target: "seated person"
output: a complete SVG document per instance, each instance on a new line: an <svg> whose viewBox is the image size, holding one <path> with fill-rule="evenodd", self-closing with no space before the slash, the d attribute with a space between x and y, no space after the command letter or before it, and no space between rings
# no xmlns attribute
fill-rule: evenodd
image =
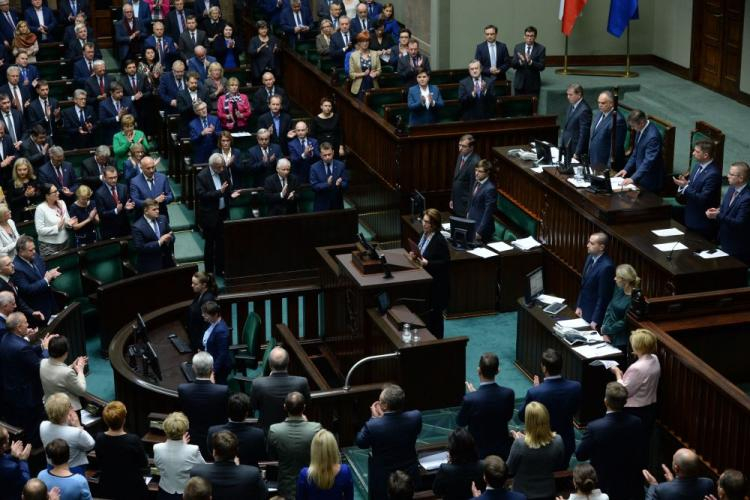
<svg viewBox="0 0 750 500"><path fill-rule="evenodd" d="M437 110L443 107L444 103L438 87L429 84L429 73L425 70L420 70L416 77L417 83L409 89L407 102L409 111L409 126L435 123L439 120Z"/></svg>

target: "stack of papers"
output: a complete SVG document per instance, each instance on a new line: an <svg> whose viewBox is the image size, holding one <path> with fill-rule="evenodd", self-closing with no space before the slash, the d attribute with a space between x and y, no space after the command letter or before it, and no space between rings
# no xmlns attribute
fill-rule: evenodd
<svg viewBox="0 0 750 500"><path fill-rule="evenodd" d="M652 230L652 233L659 237L678 236L685 234L680 230L676 228L667 228L669 229Z"/></svg>
<svg viewBox="0 0 750 500"><path fill-rule="evenodd" d="M487 246L491 248L495 251L499 253L505 252L506 251L513 250L512 246L504 242L492 242L494 243L489 243Z"/></svg>
<svg viewBox="0 0 750 500"><path fill-rule="evenodd" d="M663 252L670 252L680 250L684 250L688 248L680 242L671 242L667 243L662 243L652 245Z"/></svg>
<svg viewBox="0 0 750 500"><path fill-rule="evenodd" d="M420 465L424 470L429 471L437 470L441 465L448 462L449 456L448 451L443 451L419 457L419 461Z"/></svg>
<svg viewBox="0 0 750 500"><path fill-rule="evenodd" d="M621 177L610 177L611 186L613 191L628 191L626 190L635 191L638 189L635 184L624 185L622 184L625 179Z"/></svg>
<svg viewBox="0 0 750 500"><path fill-rule="evenodd" d="M235 132L231 133L232 137L235 138L249 137L253 134L251 134L248 132Z"/></svg>
<svg viewBox="0 0 750 500"><path fill-rule="evenodd" d="M577 188L586 188L590 187L591 183L582 179L578 180L573 177L570 177L566 180Z"/></svg>
<svg viewBox="0 0 750 500"><path fill-rule="evenodd" d="M727 253L719 249L715 249L711 250L706 250L702 251L697 254L700 257L704 259L712 259L730 256Z"/></svg>
<svg viewBox="0 0 750 500"><path fill-rule="evenodd" d="M572 349L585 358L589 359L594 358L604 357L604 356L620 354L620 350L606 343L591 345L585 345L574 347Z"/></svg>
<svg viewBox="0 0 750 500"><path fill-rule="evenodd" d="M478 247L467 252L479 257L484 258L488 258L497 256L497 254L490 249L485 247Z"/></svg>
<svg viewBox="0 0 750 500"><path fill-rule="evenodd" d="M574 318L576 319L565 320L559 321L556 323L565 328L588 328L590 324L582 318Z"/></svg>
<svg viewBox="0 0 750 500"><path fill-rule="evenodd" d="M602 366L607 370L611 369L612 367L619 366L619 362L612 360L595 360L590 363L590 366Z"/></svg>
<svg viewBox="0 0 750 500"><path fill-rule="evenodd" d="M446 231L450 231L450 224L449 222L447 223L442 223L442 229Z"/></svg>
<svg viewBox="0 0 750 500"><path fill-rule="evenodd" d="M541 294L536 297L536 301L537 300L545 304L564 303L565 299L563 298L545 294Z"/></svg>
<svg viewBox="0 0 750 500"><path fill-rule="evenodd" d="M530 235L529 237L516 240L510 243L521 250L529 250L541 246L541 244L532 237Z"/></svg>
<svg viewBox="0 0 750 500"><path fill-rule="evenodd" d="M543 172L543 168L541 166L539 167L531 167L530 170L538 174Z"/></svg>

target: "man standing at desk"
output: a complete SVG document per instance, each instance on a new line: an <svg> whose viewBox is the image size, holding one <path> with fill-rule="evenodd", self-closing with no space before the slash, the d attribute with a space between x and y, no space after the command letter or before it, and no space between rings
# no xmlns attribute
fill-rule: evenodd
<svg viewBox="0 0 750 500"><path fill-rule="evenodd" d="M590 133L589 152L589 158L591 166L602 166L621 167L624 163L624 143L626 135L626 127L625 120L619 111L612 115L614 108L614 97L611 91L603 91L598 95L597 103L599 111L594 114L592 123L593 125ZM613 124L616 128L615 157L611 158L611 150L612 130ZM612 123L616 116L616 124Z"/></svg>
<svg viewBox="0 0 750 500"><path fill-rule="evenodd" d="M664 166L662 154L662 139L661 134L655 125L651 124L644 112L636 109L629 114L627 121L628 125L635 130L636 134L633 151L624 168L617 173L617 177L628 177L623 181L623 185L635 184L643 189L657 193L662 189L664 170Z"/></svg>
<svg viewBox="0 0 750 500"><path fill-rule="evenodd" d="M451 199L449 204L454 213L460 217L465 217L468 210L468 202L471 192L471 188L474 181L474 168L480 160L480 156L474 152L475 138L470 134L465 134L459 140L459 155L457 160L452 183Z"/></svg>
<svg viewBox="0 0 750 500"><path fill-rule="evenodd" d="M591 328L596 329L602 322L604 314L613 294L615 269L611 258L605 253L609 238L605 233L598 232L590 235L587 245L588 255L585 262L582 274L581 287L575 310L576 315L590 323Z"/></svg>
<svg viewBox="0 0 750 500"><path fill-rule="evenodd" d="M592 112L590 107L583 97L583 89L581 85L577 83L573 83L568 86L566 92L566 96L570 105L567 112L565 125L563 129L560 146L566 148L567 154L572 154L575 159L579 161L583 154L588 154L589 139L592 116Z"/></svg>
<svg viewBox="0 0 750 500"><path fill-rule="evenodd" d="M489 160L483 160L478 162L474 170L475 174L475 182L470 195L468 211L467 217L475 221L476 235L476 239L484 243L490 242L494 233L494 219L493 215L497 199L497 193L495 185L489 179L492 166Z"/></svg>
<svg viewBox="0 0 750 500"><path fill-rule="evenodd" d="M684 223L687 228L699 233L709 240L714 240L716 229L715 221L706 217L706 210L719 205L721 198L721 167L713 160L713 143L709 141L700 141L695 144L692 155L696 162L687 178L682 175L672 180L678 187L677 198L685 204Z"/></svg>
<svg viewBox="0 0 750 500"><path fill-rule="evenodd" d="M706 212L707 218L718 220L719 226L719 241L724 251L748 264L750 263L750 192L747 188L747 184L750 173L750 166L744 162L736 162L731 165L728 176L730 186L719 208L709 208Z"/></svg>

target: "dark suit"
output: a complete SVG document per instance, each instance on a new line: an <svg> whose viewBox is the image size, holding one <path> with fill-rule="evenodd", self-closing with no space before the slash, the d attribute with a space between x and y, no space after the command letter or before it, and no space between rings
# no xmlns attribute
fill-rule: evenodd
<svg viewBox="0 0 750 500"><path fill-rule="evenodd" d="M166 176L156 171L153 177L152 188L149 188L148 183L143 173L141 173L132 178L130 182L130 196L139 212L137 213L142 213L143 202L148 198L154 199L162 193L166 195L164 200L160 205L160 216L166 217L167 221L169 220L167 206L170 203L175 199Z"/></svg>
<svg viewBox="0 0 750 500"><path fill-rule="evenodd" d="M197 117L193 109L193 98L187 86L182 90L178 91L176 95L177 107L177 111L180 115L180 135L184 137L189 137L190 133L189 126L191 121ZM209 103L209 94L207 89L200 84L196 90L196 98L206 103ZM216 141L215 140L212 147L216 147Z"/></svg>
<svg viewBox="0 0 750 500"><path fill-rule="evenodd" d="M88 66L88 61L84 58L80 58L74 63L73 68L73 81L75 89L85 89L86 81L92 76L93 72L93 67L90 69ZM93 64L93 59L92 61L92 66Z"/></svg>
<svg viewBox="0 0 750 500"><path fill-rule="evenodd" d="M146 25L142 20L133 18L132 23L132 31L130 31L125 19L123 19L115 23L115 42L117 49L117 56L120 61L127 59L137 59L137 56L142 52L143 40L147 34ZM139 32L139 35L131 40L130 33Z"/></svg>
<svg viewBox="0 0 750 500"><path fill-rule="evenodd" d="M84 89L87 93L87 104L94 107L95 111L97 109L96 105L100 101L96 98L101 95L109 95L110 87L111 83L115 80L108 74L104 74L101 78L103 81L100 86L99 76L93 75L85 81Z"/></svg>
<svg viewBox="0 0 750 500"><path fill-rule="evenodd" d="M229 350L230 338L229 328L222 318L215 326L205 344L205 350L212 355L214 361L213 368L216 384L226 384L227 378L232 369L233 361Z"/></svg>
<svg viewBox="0 0 750 500"><path fill-rule="evenodd" d="M21 141L23 140L25 128L24 125L23 115L15 109L11 108L9 112L11 116L13 124L13 128L15 132L16 136L16 141ZM0 113L2 117L5 127L5 136L12 137L8 124L8 120L6 118L5 113Z"/></svg>
<svg viewBox="0 0 750 500"><path fill-rule="evenodd" d="M265 182L264 180L275 171L276 161L284 156L279 144L270 143L268 147L268 153L267 155L268 161L264 161L263 151L258 145L251 147L248 152L247 164L251 178L249 184L253 187L260 187Z"/></svg>
<svg viewBox="0 0 750 500"><path fill-rule="evenodd" d="M19 18L13 9L8 9L14 24L12 25L8 22L4 14L0 16L0 34L3 40L8 42L10 45L15 35L15 26L19 23Z"/></svg>
<svg viewBox="0 0 750 500"><path fill-rule="evenodd" d="M75 0L75 11L69 0L60 0L58 3L58 8L62 22L65 24L74 24L69 18L71 17L75 18L78 13L82 11L87 14L87 18L90 18L90 12L87 0Z"/></svg>
<svg viewBox="0 0 750 500"><path fill-rule="evenodd" d="M550 426L552 430L560 435L565 445L565 454L564 463L559 465L563 469L567 469L570 458L575 448L575 442L573 426L573 419L579 408L581 399L581 384L577 381L567 380L561 377L546 377L541 384L530 388L527 392L525 400L518 412L520 421L524 421L525 415L525 408L528 403L535 401L543 404L548 410L550 417Z"/></svg>
<svg viewBox="0 0 750 500"><path fill-rule="evenodd" d="M372 457L368 477L368 490L370 499L386 499L387 481L390 474L396 470L401 470L411 476L415 486L419 484L417 455L415 448L416 440L422 428L422 414L417 410L401 412L388 412L379 418L370 418L357 434L356 443L360 448L370 448Z"/></svg>
<svg viewBox="0 0 750 500"><path fill-rule="evenodd" d="M39 372L41 360L48 356L46 351L42 351L41 345L32 346L28 341L8 331L2 338L0 342L0 373L3 386L2 390L4 411L7 422L24 429L25 442L31 442L33 447L40 445L39 432L39 425L44 418L44 409L42 405L42 398L43 394Z"/></svg>
<svg viewBox="0 0 750 500"><path fill-rule="evenodd" d="M178 11L174 8L170 8L170 9L167 15L167 23L166 34L174 40L179 40L180 35L181 33L179 29L180 27L180 22L178 19ZM179 12L184 13L184 21L182 22L182 26L183 32L186 28L186 24L185 24L187 16L193 12L186 8Z"/></svg>
<svg viewBox="0 0 750 500"><path fill-rule="evenodd" d="M430 309L427 327L436 338L442 339L444 335L443 311L447 308L450 296L450 254L447 242L440 232L436 231L426 246L422 251L422 255L428 262L424 269L433 277L433 282L430 288Z"/></svg>
<svg viewBox="0 0 750 500"><path fill-rule="evenodd" d="M89 32L87 32L87 38L83 41L76 36L68 45L67 43L66 58L71 61L76 62L83 58L83 44L88 42L92 43L96 43L95 37ZM101 59L102 55L98 46L95 46L94 59Z"/></svg>
<svg viewBox="0 0 750 500"><path fill-rule="evenodd" d="M123 208L115 214L116 204L111 192L111 188L106 184L102 184L95 192L94 198L100 220L100 225L99 227L102 239L114 238L130 235L130 224L124 206L128 199L128 190L126 186L122 184L117 184L116 188L119 199L123 206Z"/></svg>
<svg viewBox="0 0 750 500"><path fill-rule="evenodd" d="M219 0L196 0L194 4L195 13L198 18L204 17L207 15L206 12L211 6L219 6Z"/></svg>
<svg viewBox="0 0 750 500"><path fill-rule="evenodd" d="M271 141L279 145L286 156L289 155L287 134L292 127L292 122L291 115L282 110L279 114L279 125L278 129L276 128L272 114L270 111L265 113L258 118L257 124L258 128L265 128L272 131Z"/></svg>
<svg viewBox="0 0 750 500"><path fill-rule="evenodd" d="M64 160L60 166L62 173L62 182L51 162L45 163L42 167L38 169L38 177L40 182L52 184L57 187L60 192L60 198L61 196L69 207L75 200L75 195L65 196L62 192L63 187L67 187L74 194L79 185L77 177L71 163Z"/></svg>
<svg viewBox="0 0 750 500"><path fill-rule="evenodd" d="M145 1L141 0L137 3L139 3L137 16L134 7L134 17L136 17L147 30L150 25L152 21L151 8ZM127 3L133 5L133 0L126 0Z"/></svg>
<svg viewBox="0 0 750 500"><path fill-rule="evenodd" d="M591 166L610 166L614 163L617 169L621 169L624 165L624 143L627 130L625 119L619 112L617 113L616 134L615 159L611 158L611 136L613 115L610 113L606 118L602 119L602 113L598 110L594 115L592 121L592 127L590 132L589 153L589 158Z"/></svg>
<svg viewBox="0 0 750 500"><path fill-rule="evenodd" d="M496 68L501 72L495 75L491 74L490 69L492 66L488 42L483 42L477 45L475 52L474 58L480 62L482 67L482 74L486 77L492 77L501 80L506 80L506 71L510 68L511 62L511 58L508 52L507 47L503 42L495 41L496 62Z"/></svg>
<svg viewBox="0 0 750 500"><path fill-rule="evenodd" d="M210 453L212 451L211 440L212 436L217 432L224 431L229 431L233 433L237 436L239 443L238 455L241 464L246 465L258 466L258 462L267 460L267 447L265 434L261 428L249 423L243 422L235 422L230 420L228 423L212 426L208 429L207 446Z"/></svg>
<svg viewBox="0 0 750 500"><path fill-rule="evenodd" d="M416 78L419 71L423 69L429 73L431 72L429 58L425 55L420 53L417 57L417 62L408 54L398 57L397 71L402 78L403 82L407 88L417 84ZM419 65L419 58L422 58L421 65Z"/></svg>
<svg viewBox="0 0 750 500"><path fill-rule="evenodd" d="M213 133L209 134L203 134L204 127L202 119L197 117L192 120L189 125L189 134L192 145L192 155L193 163L197 164L206 163L217 144L218 138L222 130L220 120L215 116L211 115L207 115L205 119L207 126L213 126Z"/></svg>
<svg viewBox="0 0 750 500"><path fill-rule="evenodd" d="M608 494L612 500L625 500L629 498L637 498L642 491L641 463L642 451L639 446L643 439L643 431L640 419L634 415L621 411L608 413L602 418L589 422L583 437L576 451L576 457L578 461L590 460L597 473L599 486L603 492Z"/></svg>
<svg viewBox="0 0 750 500"><path fill-rule="evenodd" d="M176 100L179 90L187 88L187 80L183 77L178 84L171 72L168 72L163 74L159 80L158 94L162 100L163 108L169 113L173 113L177 110L176 105L172 108L171 104L171 100ZM177 88L179 84L182 88Z"/></svg>
<svg viewBox="0 0 750 500"><path fill-rule="evenodd" d="M570 105L567 112L565 124L563 128L561 139L561 146L566 147L568 152L576 155L580 158L584 154L588 154L589 141L592 118L592 112L590 106L582 97L578 102L576 106Z"/></svg>
<svg viewBox="0 0 750 500"><path fill-rule="evenodd" d="M222 461L194 466L190 473L191 477L199 476L205 479L212 484L212 500L265 499L267 495L267 487L261 476L260 470L256 467L247 465L237 465L232 461Z"/></svg>
<svg viewBox="0 0 750 500"><path fill-rule="evenodd" d="M58 107L58 101L53 98L48 98L49 115L45 115L45 109L40 99L35 99L32 101L27 109L28 118L27 123L29 128L33 128L34 125L41 124L47 132L48 136L52 137L57 140L55 132L56 126L56 122L54 112Z"/></svg>
<svg viewBox="0 0 750 500"><path fill-rule="evenodd" d="M522 494L517 492L509 491L502 489L495 489L493 490L487 490L478 497L475 498L478 500L526 500L526 496Z"/></svg>
<svg viewBox="0 0 750 500"><path fill-rule="evenodd" d="M494 233L494 219L493 215L495 210L497 199L497 191L495 185L487 178L483 184L477 187L476 181L470 194L467 214L467 218L471 219L475 221L475 226L476 234L481 237L483 242L486 243L491 241Z"/></svg>
<svg viewBox="0 0 750 500"><path fill-rule="evenodd" d="M676 477L674 480L650 486L646 495L646 500L700 500L704 498L708 495L714 495L714 484L712 480L704 477L684 478Z"/></svg>
<svg viewBox="0 0 750 500"><path fill-rule="evenodd" d="M299 180L292 174L288 175L286 180L287 184L287 191L284 197L281 196L282 188L281 180L277 174L272 174L266 178L264 185L264 196L269 216L277 215L294 214L298 212L299 184ZM295 197L289 201L289 194L295 191Z"/></svg>
<svg viewBox="0 0 750 500"><path fill-rule="evenodd" d="M34 142L31 136L28 136L22 140L21 149L21 156L25 157L32 165L36 171L37 170L48 161L47 153L43 153L39 148L38 144Z"/></svg>
<svg viewBox="0 0 750 500"><path fill-rule="evenodd" d="M33 311L19 294L19 290L13 281L11 276L11 279L7 281L4 279L0 278L0 292L5 291L11 292L14 295L18 312L22 312L26 317L27 321L31 324L35 324L37 320L32 315ZM3 326L2 330L5 330L4 319L3 322Z"/></svg>
<svg viewBox="0 0 750 500"><path fill-rule="evenodd" d="M664 172L664 168L662 152L662 138L658 128L649 122L646 127L639 133L636 134L636 142L633 151L624 168L629 176L638 187L654 192L658 192L662 189Z"/></svg>
<svg viewBox="0 0 750 500"><path fill-rule="evenodd" d="M3 490L0 496L3 500L8 500L21 498L22 490L26 483L31 477L27 461L18 460L12 457L10 451L0 454L0 482L3 486Z"/></svg>
<svg viewBox="0 0 750 500"><path fill-rule="evenodd" d="M341 11L345 13L345 8L341 0L321 0L318 4L317 18L318 17L320 21L324 18L330 18L330 5L334 3L341 5Z"/></svg>
<svg viewBox="0 0 750 500"><path fill-rule="evenodd" d="M25 108L23 108L24 103L31 100L31 92L28 87L23 85L19 82L17 86L19 94L20 92L22 102L19 104L23 107L19 111L23 113ZM13 108L13 95L11 92L11 88L10 84L6 83L0 87L0 92L9 96L11 101L11 105Z"/></svg>
<svg viewBox="0 0 750 500"><path fill-rule="evenodd" d="M452 183L451 200L453 204L453 212L460 217L466 217L468 210L468 205L472 186L475 180L474 169L475 165L479 162L480 156L473 152L464 159L460 154L457 160Z"/></svg>
<svg viewBox="0 0 750 500"><path fill-rule="evenodd" d="M606 254L602 254L594 264L594 259L591 255L587 256L582 274L581 286L577 301L576 307L581 309L583 319L590 323L592 322L601 325L608 305L612 297L614 286L615 267L611 258Z"/></svg>
<svg viewBox="0 0 750 500"><path fill-rule="evenodd" d="M62 110L63 131L67 137L71 147L80 148L93 147L95 144L95 129L83 134L78 130L82 128L77 106L71 106ZM90 123L96 126L96 118L94 114L92 106L87 105L84 111L84 123Z"/></svg>
<svg viewBox="0 0 750 500"><path fill-rule="evenodd" d="M174 240L159 246L159 238L153 229L151 224L146 221L145 217L141 217L132 225L133 244L138 256L137 270L142 273L157 271L175 266L173 255L173 250ZM161 236L171 231L171 229L165 217L160 214L158 221L159 232Z"/></svg>
<svg viewBox="0 0 750 500"><path fill-rule="evenodd" d="M195 36L196 42L193 41L189 31L186 28L179 37L178 42L179 49L182 56L185 60L187 60L194 56L194 50L197 44L207 48L207 38L206 34L203 30L197 29L195 31Z"/></svg>
<svg viewBox="0 0 750 500"><path fill-rule="evenodd" d="M224 238L223 223L227 218L229 213L230 197L233 188L228 169L218 174L220 186L227 181L228 186L223 193L220 189L216 189L213 177L213 172L210 167L205 167L196 177L196 192L200 201L197 221L203 231L203 235L205 239L204 258L206 272L224 272ZM220 207L223 201L224 208Z"/></svg>
<svg viewBox="0 0 750 500"><path fill-rule="evenodd" d="M350 20L350 30L352 34L355 38L360 33L364 31L368 33L372 38L374 35L374 27L375 23L369 18L361 20L357 15Z"/></svg>
<svg viewBox="0 0 750 500"><path fill-rule="evenodd" d="M734 191L730 186L723 200L720 209L720 213L717 218L719 226L719 241L724 251L750 265L750 190L746 184L744 188L736 197L730 206L731 197Z"/></svg>
<svg viewBox="0 0 750 500"><path fill-rule="evenodd" d="M512 442L507 425L513 416L515 397L513 390L493 383L480 384L477 390L465 395L457 417L457 425L465 427L467 426L476 443L480 459L490 455L496 455L506 460L508 456Z"/></svg>
<svg viewBox="0 0 750 500"><path fill-rule="evenodd" d="M81 176L80 180L81 184L85 184L91 188L95 192L102 184L102 177L104 173L104 168L110 164L104 165L100 168L94 156L86 158L81 162Z"/></svg>
<svg viewBox="0 0 750 500"><path fill-rule="evenodd" d="M280 17L280 27L287 36L287 40L293 48L297 41L310 38L312 34L310 30L303 32L294 33L295 28L297 24L295 20L295 16L299 16L301 21L301 25L312 28L314 23L311 12L310 12L305 9L301 9L296 13L293 12L290 7L283 10Z"/></svg>
<svg viewBox="0 0 750 500"><path fill-rule="evenodd" d="M48 41L52 41L51 33L54 33L57 23L56 17L53 11L48 7L42 4L41 8L44 25L48 34L44 35L40 30L40 23L34 7L30 7L25 10L24 16L32 33L36 34L40 42Z"/></svg>
<svg viewBox="0 0 750 500"><path fill-rule="evenodd" d="M20 77L20 85L27 88L29 90L29 94L31 97L32 85L33 81L39 78L39 73L36 67L32 64L29 64L25 67L18 65L21 72Z"/></svg>
<svg viewBox="0 0 750 500"><path fill-rule="evenodd" d="M197 379L192 383L180 384L178 388L178 397L181 409L189 419L191 442L198 445L204 457L210 457L206 445L208 429L212 426L226 423L227 416L226 412L229 393L226 385L213 384L209 380Z"/></svg>
<svg viewBox="0 0 750 500"><path fill-rule="evenodd" d="M474 79L470 76L459 81L458 98L462 108L462 115L461 120L465 121L470 120L479 120L492 118L495 114L495 97L494 80L486 77L480 79L485 83L485 90L472 95L475 92Z"/></svg>
<svg viewBox="0 0 750 500"><path fill-rule="evenodd" d="M440 91L436 85L428 85L429 93L432 94L432 103L428 109L423 103L419 85L414 85L408 89L407 102L409 113L409 126L436 123L439 117L439 109L443 107L444 103Z"/></svg>
<svg viewBox="0 0 750 500"><path fill-rule="evenodd" d="M315 194L314 205L314 211L319 211L343 209L343 192L348 189L348 177L343 163L337 160L332 160L331 174L333 181L329 186L328 181L328 177L324 163L320 161L312 165L310 172L310 183ZM337 187L336 183L339 178L342 179L341 185Z"/></svg>
<svg viewBox="0 0 750 500"><path fill-rule="evenodd" d="M198 73L201 82L205 81L207 75L208 65L211 63L216 62L216 58L212 56L206 55L205 62L199 60L194 56L189 58L186 65L187 66L186 71L190 72L191 71Z"/></svg>
<svg viewBox="0 0 750 500"><path fill-rule="evenodd" d="M459 464L445 463L441 465L435 477L432 487L434 494L444 500L465 500L472 497L472 482L475 483L477 488L481 488L484 484L483 475L483 467L481 461L477 461L472 463Z"/></svg>
<svg viewBox="0 0 750 500"><path fill-rule="evenodd" d="M0 140L1 147L0 150L0 162L5 160L9 156L17 156L18 154L10 137L6 132ZM0 185L5 189L12 179L12 162L8 166L8 167L0 169Z"/></svg>
<svg viewBox="0 0 750 500"><path fill-rule="evenodd" d="M339 30L332 34L329 46L329 53L331 60L337 68L344 68L344 59L347 52L353 47L354 40L354 36L350 29L348 33L348 45L346 42L342 33Z"/></svg>
<svg viewBox="0 0 750 500"><path fill-rule="evenodd" d="M709 240L713 240L716 232L716 225L715 221L707 218L705 213L708 208L717 207L721 201L721 169L716 162L712 161L698 173L700 167L699 163L694 165L689 177L690 182L678 195L686 205L684 214L686 227L699 233Z"/></svg>
<svg viewBox="0 0 750 500"><path fill-rule="evenodd" d="M259 412L258 424L266 430L273 424L284 421L287 415L283 407L286 396L291 392L297 391L303 395L306 401L310 401L310 393L308 381L303 377L289 375L285 372L272 372L267 376L254 379L251 389L251 407Z"/></svg>
<svg viewBox="0 0 750 500"><path fill-rule="evenodd" d="M302 182L307 183L309 180L309 174L311 166L319 160L320 155L317 140L307 136L308 145L313 147L312 153L307 158L303 158L304 148L299 139L295 138L288 141L288 145L289 157L291 164L292 173L296 175Z"/></svg>
<svg viewBox="0 0 750 500"><path fill-rule="evenodd" d="M261 115L267 113L269 110L269 103L271 94L267 88L263 86L252 95L252 110L253 114ZM272 89L273 95L279 95L282 99L282 111L288 112L289 100L286 91L278 85L274 85Z"/></svg>
<svg viewBox="0 0 750 500"><path fill-rule="evenodd" d="M15 270L13 277L14 282L18 288L20 294L28 305L34 310L38 310L47 318L58 310L57 304L51 287L44 278L47 269L43 259L37 254L32 262L33 266L17 255L14 260Z"/></svg>
<svg viewBox="0 0 750 500"><path fill-rule="evenodd" d="M171 64L178 55L176 46L173 37L164 35L161 40L162 44L159 48L155 35L151 35L144 40L144 50L150 47L155 49L159 56L159 60L163 66L171 68ZM172 16L173 12L171 9L168 16Z"/></svg>
<svg viewBox="0 0 750 500"><path fill-rule="evenodd" d="M98 117L100 141L105 144L111 144L116 133L120 132L122 128L118 119L118 112L115 107L114 100L110 97L100 102L98 108ZM137 119L138 117L135 107L131 99L124 95L119 102L120 109L124 108Z"/></svg>
<svg viewBox="0 0 750 500"><path fill-rule="evenodd" d="M519 53L526 54L525 43L520 43L515 46L511 66L516 70L513 82L513 85L516 95L539 95L541 84L541 79L540 72L545 69L546 48L542 45L537 43L533 45L531 53L531 64L527 64L518 57Z"/></svg>
<svg viewBox="0 0 750 500"><path fill-rule="evenodd" d="M213 293L207 291L197 296L189 306L187 318L187 331L193 351L203 350L202 339L205 332L209 325L203 318L201 309L204 304L209 301L217 301Z"/></svg>

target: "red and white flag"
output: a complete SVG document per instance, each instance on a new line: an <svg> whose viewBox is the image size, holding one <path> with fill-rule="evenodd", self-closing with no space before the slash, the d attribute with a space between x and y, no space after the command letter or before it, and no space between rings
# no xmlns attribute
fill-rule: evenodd
<svg viewBox="0 0 750 500"><path fill-rule="evenodd" d="M576 21L588 0L560 0L559 18L562 22L562 31L566 36L570 36Z"/></svg>

